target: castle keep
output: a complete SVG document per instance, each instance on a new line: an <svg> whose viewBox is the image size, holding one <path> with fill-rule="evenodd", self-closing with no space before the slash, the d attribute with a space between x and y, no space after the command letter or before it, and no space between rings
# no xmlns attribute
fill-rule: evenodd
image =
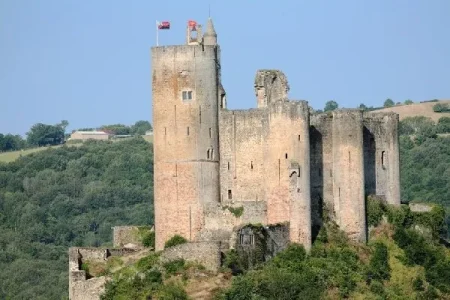
<svg viewBox="0 0 450 300"><path fill-rule="evenodd" d="M355 109L338 110L321 114L312 114L306 101L293 101L288 98L289 85L284 74L276 70L258 70L255 79L256 108L248 110L227 110L226 95L221 83L220 49L212 21L210 18L202 35L201 31L193 38L193 28L188 27L186 45L152 47L151 51L154 135L154 190L156 250L162 250L166 241L177 234L193 242L215 241L228 248L243 242L235 233L246 224L286 225L289 241L303 244L308 250L325 216L331 217L353 240L366 241L366 229L365 196L371 194L378 195L391 204L400 205L399 178L398 116L394 113L365 112Z"/></svg>

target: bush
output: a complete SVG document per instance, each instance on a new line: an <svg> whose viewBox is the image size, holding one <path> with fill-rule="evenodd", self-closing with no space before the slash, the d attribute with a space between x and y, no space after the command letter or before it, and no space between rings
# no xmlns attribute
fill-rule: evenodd
<svg viewBox="0 0 450 300"><path fill-rule="evenodd" d="M157 299L162 300L183 300L188 299L187 293L185 291L180 285L172 283L171 283L161 287L161 288L157 294Z"/></svg>
<svg viewBox="0 0 450 300"><path fill-rule="evenodd" d="M448 104L444 103L438 103L433 106L433 111L438 113L445 112L450 112L450 106Z"/></svg>
<svg viewBox="0 0 450 300"><path fill-rule="evenodd" d="M164 269L165 267L166 273L167 275L171 275L176 273L184 269L185 263L184 259L179 259L171 261L170 261L163 264Z"/></svg>
<svg viewBox="0 0 450 300"><path fill-rule="evenodd" d="M183 237L179 235L175 235L165 243L165 248L167 248L182 244L187 243L187 240Z"/></svg>
<svg viewBox="0 0 450 300"><path fill-rule="evenodd" d="M390 277L390 273L391 269L389 265L389 261L388 248L382 243L379 242L375 244L375 249L370 261L369 268L369 277L374 280L388 280Z"/></svg>
<svg viewBox="0 0 450 300"><path fill-rule="evenodd" d="M155 232L153 231L149 231L151 232L146 232L142 237L142 242L144 246L144 247L148 247L153 248L155 247Z"/></svg>
<svg viewBox="0 0 450 300"><path fill-rule="evenodd" d="M385 212L385 209L383 203L379 200L373 197L369 196L367 198L366 208L367 210L367 220L368 226L376 226L380 223Z"/></svg>

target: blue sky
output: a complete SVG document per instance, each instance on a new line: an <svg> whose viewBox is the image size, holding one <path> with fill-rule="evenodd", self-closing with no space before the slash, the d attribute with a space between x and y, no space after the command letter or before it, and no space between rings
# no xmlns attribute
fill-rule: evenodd
<svg viewBox="0 0 450 300"><path fill-rule="evenodd" d="M334 99L343 107L356 107L361 103L378 107L387 98L402 102L407 99L417 101L438 98L450 98L450 1L446 0L313 0L306 1L294 0L192 1L166 0L162 1L148 0L119 1L109 0L84 1L74 0L0 0L0 133L24 134L36 122L54 124L65 118L70 124L69 129L115 123L131 124L140 119L151 120L151 92L149 48L155 44L155 20L170 20L173 28L160 34L160 44L184 44L186 20L193 19L205 24L209 5L222 50L223 83L226 90L229 108L233 109L255 107L253 83L255 71L262 68L282 69L287 76L291 87L290 98L308 100L314 108L323 108L326 101Z"/></svg>

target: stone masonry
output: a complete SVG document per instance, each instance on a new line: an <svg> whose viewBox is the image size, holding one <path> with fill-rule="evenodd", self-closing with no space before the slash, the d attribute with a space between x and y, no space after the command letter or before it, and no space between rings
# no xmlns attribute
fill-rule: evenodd
<svg viewBox="0 0 450 300"><path fill-rule="evenodd" d="M394 205L400 205L399 178L398 117L395 113L367 113L360 110L340 110L319 114L311 114L307 101L293 101L288 98L289 85L286 76L280 70L259 70L255 78L256 109L242 110L229 110L226 106L226 95L221 83L220 49L212 20L209 18L204 34L192 39L188 30L187 44L181 45L152 47L151 55L154 134L154 178L156 250L162 250L165 242L175 235L181 235L191 242L219 242L222 248L235 247L235 232L245 224L254 223L265 225L286 224L290 241L300 243L309 249L323 222L324 215L332 219L354 240L366 241L365 197L370 194L377 195Z"/></svg>

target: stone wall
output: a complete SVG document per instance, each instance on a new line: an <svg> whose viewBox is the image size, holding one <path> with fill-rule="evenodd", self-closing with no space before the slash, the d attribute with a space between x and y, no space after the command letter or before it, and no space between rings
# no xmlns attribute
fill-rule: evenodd
<svg viewBox="0 0 450 300"><path fill-rule="evenodd" d="M184 259L185 261L198 263L204 266L208 270L215 272L217 272L221 265L221 258L220 243L214 242L190 242L180 245L174 246L164 250L161 255L161 260L164 262L171 261L179 259Z"/></svg>
<svg viewBox="0 0 450 300"><path fill-rule="evenodd" d="M259 108L266 107L270 104L279 101L287 101L288 97L287 96L289 89L289 85L286 77L282 71L276 70L258 70L255 77L255 81L254 85L255 89L255 93L257 98L257 107Z"/></svg>
<svg viewBox="0 0 450 300"><path fill-rule="evenodd" d="M104 276L88 278L86 272L80 268L83 262L84 261L105 262L109 256L121 256L135 252L137 250L123 248L119 249L97 248L73 248L75 247L69 249L69 300L99 300L101 295L105 289L105 284L108 278Z"/></svg>

